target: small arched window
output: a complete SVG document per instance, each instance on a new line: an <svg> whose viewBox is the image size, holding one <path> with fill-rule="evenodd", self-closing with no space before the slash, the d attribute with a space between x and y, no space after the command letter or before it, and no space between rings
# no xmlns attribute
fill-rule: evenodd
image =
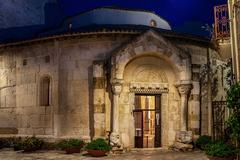
<svg viewBox="0 0 240 160"><path fill-rule="evenodd" d="M40 105L43 106L49 106L50 104L50 78L46 76L47 77L43 77L41 80L40 85Z"/></svg>
<svg viewBox="0 0 240 160"><path fill-rule="evenodd" d="M157 22L155 20L151 20L150 22L150 26L153 27L157 27Z"/></svg>

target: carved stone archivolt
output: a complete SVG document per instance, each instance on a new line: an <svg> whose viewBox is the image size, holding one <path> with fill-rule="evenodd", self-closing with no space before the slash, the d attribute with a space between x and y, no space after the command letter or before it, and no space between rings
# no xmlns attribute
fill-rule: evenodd
<svg viewBox="0 0 240 160"><path fill-rule="evenodd" d="M188 69L190 65L190 56L182 50L177 47L166 39L161 36L157 33L153 31L148 31L128 44L123 46L123 47L116 51L111 58L112 71L111 76L114 78L123 79L124 71L125 68L128 63L135 58L145 55L148 53L151 55L162 58L167 59L170 63L174 65L173 69L177 72L175 73L183 74L178 76L179 80L186 79L186 76L191 77L191 70ZM160 77L159 76L159 75L154 72L153 73L149 72L149 78L150 76L153 80ZM150 43L147 39L148 39L151 38L151 39ZM145 72L144 69L143 72Z"/></svg>

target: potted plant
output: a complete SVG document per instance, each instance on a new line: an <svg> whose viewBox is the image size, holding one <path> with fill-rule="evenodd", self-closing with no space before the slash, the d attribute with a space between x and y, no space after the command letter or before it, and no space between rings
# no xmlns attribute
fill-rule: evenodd
<svg viewBox="0 0 240 160"><path fill-rule="evenodd" d="M85 147L89 155L96 157L103 156L105 156L107 152L109 152L111 150L111 146L103 139L101 138L97 138L99 139L94 140L87 144L87 146Z"/></svg>
<svg viewBox="0 0 240 160"><path fill-rule="evenodd" d="M224 143L225 142L214 142L207 144L205 148L205 152L209 159L212 160L234 160L236 157L237 150L234 147Z"/></svg>
<svg viewBox="0 0 240 160"><path fill-rule="evenodd" d="M84 145L84 141L79 139L65 139L67 140L63 140L58 143L58 147L63 150L65 150L66 154L79 153L80 153L81 149Z"/></svg>
<svg viewBox="0 0 240 160"><path fill-rule="evenodd" d="M24 140L22 143L22 148L24 151L25 152L30 152L35 151L41 149L42 146L44 142L42 142L44 141L37 138L34 136L32 137L28 137L25 139Z"/></svg>

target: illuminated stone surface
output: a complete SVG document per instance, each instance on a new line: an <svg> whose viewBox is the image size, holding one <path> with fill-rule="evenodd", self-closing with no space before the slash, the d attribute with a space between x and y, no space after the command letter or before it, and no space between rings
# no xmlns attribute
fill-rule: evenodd
<svg viewBox="0 0 240 160"><path fill-rule="evenodd" d="M69 138L81 138L88 141L92 138L102 137L106 139L112 130L116 136L111 140L127 149L134 147L134 137L135 133L133 112L135 93L156 94L161 94L161 147L168 147L174 143L176 131L187 130L193 131L194 136L199 136L200 118L200 91L198 74L200 66L206 64L207 49L200 40L192 41L171 34L163 35L159 32L149 30L143 33L123 33L123 31L116 33L87 33L83 35L77 35L55 39L25 43L21 45L13 45L8 47L0 46L0 128L12 128L17 131L15 136L28 136L34 135L48 139ZM40 79L45 76L49 76L51 80L50 85L50 106L40 106ZM202 134L207 134L207 99L203 96L202 111ZM14 136L10 133L2 132L0 136ZM215 50L209 49L212 55L218 56ZM50 61L46 61L46 56L50 56ZM185 94L183 86L188 86Z"/></svg>

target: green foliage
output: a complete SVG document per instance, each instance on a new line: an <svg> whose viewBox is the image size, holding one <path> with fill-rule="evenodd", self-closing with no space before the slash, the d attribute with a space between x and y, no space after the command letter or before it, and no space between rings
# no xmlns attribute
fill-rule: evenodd
<svg viewBox="0 0 240 160"><path fill-rule="evenodd" d="M14 149L14 151L18 151L23 149L23 145L22 142L17 142L19 143L15 143L13 147Z"/></svg>
<svg viewBox="0 0 240 160"><path fill-rule="evenodd" d="M43 150L53 150L57 149L57 144L53 142L44 142L43 146L42 147Z"/></svg>
<svg viewBox="0 0 240 160"><path fill-rule="evenodd" d="M0 149L3 148L14 148L15 151L23 150L28 151L32 151L40 149L44 149L48 150L55 149L56 147L55 143L45 142L35 137L28 137L24 138L18 137L10 137L6 138L0 138Z"/></svg>
<svg viewBox="0 0 240 160"><path fill-rule="evenodd" d="M88 150L102 150L107 151L111 150L111 146L103 139L101 138L97 138L99 139L94 140L87 144L87 146L85 148Z"/></svg>
<svg viewBox="0 0 240 160"><path fill-rule="evenodd" d="M9 148L14 147L15 143L20 142L18 141L22 141L21 140L20 136L19 138L13 137L10 137L6 138L0 138L0 149L3 148Z"/></svg>
<svg viewBox="0 0 240 160"><path fill-rule="evenodd" d="M15 139L13 143L13 147L15 151L18 151L23 149L23 141L21 137L20 137L16 139Z"/></svg>
<svg viewBox="0 0 240 160"><path fill-rule="evenodd" d="M205 146L205 152L208 156L213 157L227 157L236 156L237 151L234 147L224 143L225 142L212 142L214 143L210 143Z"/></svg>
<svg viewBox="0 0 240 160"><path fill-rule="evenodd" d="M226 96L227 102L227 106L231 111L230 117L229 118L227 122L227 123L231 130L231 137L236 140L239 140L240 138L240 82L231 86L227 92L227 98Z"/></svg>
<svg viewBox="0 0 240 160"><path fill-rule="evenodd" d="M237 83L231 86L227 92L227 98L226 96L227 102L227 107L236 111L240 111L240 82L238 83Z"/></svg>
<svg viewBox="0 0 240 160"><path fill-rule="evenodd" d="M28 137L24 140L22 144L24 152L25 151L35 151L41 149L42 146L44 142L42 141L44 140L41 140L33 136L34 137Z"/></svg>
<svg viewBox="0 0 240 160"><path fill-rule="evenodd" d="M82 148L84 145L84 141L79 139L67 139L60 141L57 145L59 148L63 150L69 148Z"/></svg>
<svg viewBox="0 0 240 160"><path fill-rule="evenodd" d="M229 118L228 119L227 123L228 125L231 129L231 137L235 140L236 140L240 139L240 113L236 112L232 112L234 113L231 113Z"/></svg>
<svg viewBox="0 0 240 160"><path fill-rule="evenodd" d="M202 135L204 136L200 136L195 143L196 147L202 150L204 150L205 146L210 143L212 143L211 137L206 135Z"/></svg>
<svg viewBox="0 0 240 160"><path fill-rule="evenodd" d="M9 138L0 138L0 149L5 148L7 148L11 146L11 142L10 142Z"/></svg>

